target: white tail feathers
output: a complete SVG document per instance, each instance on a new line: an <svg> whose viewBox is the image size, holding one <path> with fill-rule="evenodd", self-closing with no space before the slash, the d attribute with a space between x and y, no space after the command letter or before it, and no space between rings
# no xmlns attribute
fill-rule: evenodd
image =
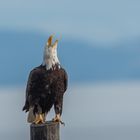
<svg viewBox="0 0 140 140"><path fill-rule="evenodd" d="M27 118L27 122L29 123L33 123L38 119L38 115L40 115L41 114L44 122L45 122L47 113L43 113L42 115L42 110L40 106L38 106L38 113L36 114L33 113L34 107L30 107Z"/></svg>
<svg viewBox="0 0 140 140"><path fill-rule="evenodd" d="M34 109L32 106L29 110L28 116L27 119L28 124L29 123L33 123L34 122L36 117L35 116L33 112L33 108Z"/></svg>

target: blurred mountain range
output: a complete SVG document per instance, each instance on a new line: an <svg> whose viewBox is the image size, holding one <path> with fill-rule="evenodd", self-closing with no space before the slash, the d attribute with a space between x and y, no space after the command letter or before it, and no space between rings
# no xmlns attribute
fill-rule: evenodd
<svg viewBox="0 0 140 140"><path fill-rule="evenodd" d="M65 67L69 74L70 82L94 82L102 80L136 80L140 79L140 42L138 38L133 39L129 40L124 40L117 43L111 44L91 44L83 40L70 38L71 37L66 37L59 41L58 51L61 64ZM49 35L41 34L43 33L29 32L2 31L0 31L0 85L6 85L25 84L27 80L30 70L35 67L42 63L43 49Z"/></svg>

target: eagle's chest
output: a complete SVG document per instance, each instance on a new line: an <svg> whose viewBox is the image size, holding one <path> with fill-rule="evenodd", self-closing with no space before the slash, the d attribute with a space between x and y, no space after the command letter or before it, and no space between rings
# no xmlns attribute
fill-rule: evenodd
<svg viewBox="0 0 140 140"><path fill-rule="evenodd" d="M52 84L53 86L55 82L56 83L57 80L60 79L60 72L58 71L50 71L52 72L48 71L50 72L44 72L41 77L42 84L45 88L51 86Z"/></svg>

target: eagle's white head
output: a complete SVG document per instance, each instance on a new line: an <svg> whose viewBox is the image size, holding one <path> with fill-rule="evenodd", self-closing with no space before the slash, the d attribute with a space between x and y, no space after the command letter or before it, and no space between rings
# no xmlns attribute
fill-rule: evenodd
<svg viewBox="0 0 140 140"><path fill-rule="evenodd" d="M56 65L59 69L60 68L60 64L59 60L57 56L57 50L58 40L57 40L53 43L52 44L53 35L51 35L48 40L46 45L45 46L43 60L42 66L43 65L44 67L45 65L47 70L54 69L55 69Z"/></svg>

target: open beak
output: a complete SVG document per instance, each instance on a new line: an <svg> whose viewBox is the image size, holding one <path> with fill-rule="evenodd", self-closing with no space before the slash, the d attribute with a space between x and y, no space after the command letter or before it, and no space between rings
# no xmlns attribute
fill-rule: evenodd
<svg viewBox="0 0 140 140"><path fill-rule="evenodd" d="M53 45L52 42L54 35L52 35L48 38L47 45L49 47L51 47L56 48L58 43L58 38L54 43Z"/></svg>

